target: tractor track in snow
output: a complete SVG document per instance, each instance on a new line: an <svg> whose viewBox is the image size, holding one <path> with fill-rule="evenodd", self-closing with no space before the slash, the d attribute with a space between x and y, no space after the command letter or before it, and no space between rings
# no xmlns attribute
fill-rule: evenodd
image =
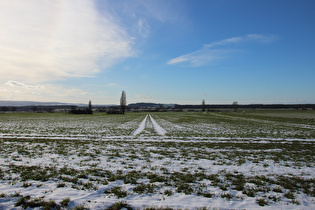
<svg viewBox="0 0 315 210"><path fill-rule="evenodd" d="M143 121L142 121L137 129L133 132L133 136L139 135L140 134L144 131L146 130L147 126L146 127L146 123L148 119L148 116L150 120L154 130L156 134L161 135L159 136L164 136L166 132L166 130L159 125L150 114L147 114ZM152 132L147 132L150 133Z"/></svg>
<svg viewBox="0 0 315 210"><path fill-rule="evenodd" d="M143 121L142 121L137 129L133 132L133 136L135 136L141 133L145 128L145 126L148 115L146 115L146 116Z"/></svg>

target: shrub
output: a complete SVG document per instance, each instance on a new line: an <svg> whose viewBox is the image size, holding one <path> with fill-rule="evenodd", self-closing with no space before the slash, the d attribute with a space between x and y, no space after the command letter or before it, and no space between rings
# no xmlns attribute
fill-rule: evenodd
<svg viewBox="0 0 315 210"><path fill-rule="evenodd" d="M0 179L3 179L4 178L4 174L2 170L1 169L0 167Z"/></svg>
<svg viewBox="0 0 315 210"><path fill-rule="evenodd" d="M123 209L132 210L132 208L129 204L124 201L119 201L115 203L110 207L109 206L108 210L119 210Z"/></svg>
<svg viewBox="0 0 315 210"><path fill-rule="evenodd" d="M83 184L83 188L89 190L96 190L99 189L95 186L94 186L92 182L87 182Z"/></svg>
<svg viewBox="0 0 315 210"><path fill-rule="evenodd" d="M229 185L230 184L225 183L224 184L220 184L219 187L221 190L226 191L228 189Z"/></svg>
<svg viewBox="0 0 315 210"><path fill-rule="evenodd" d="M32 198L29 196L24 196L26 197L22 197L16 202L15 206L22 206L22 208L27 209L29 206L29 208L44 207L44 209L60 209L60 206L57 205L55 201L52 200L46 201L42 198L44 197L36 198L38 197Z"/></svg>
<svg viewBox="0 0 315 210"><path fill-rule="evenodd" d="M59 207L56 202L54 200L50 200L47 202L45 202L45 207L43 208L48 210L49 209L60 209L60 205Z"/></svg>
<svg viewBox="0 0 315 210"><path fill-rule="evenodd" d="M207 177L210 181L211 181L213 186L217 186L217 185L220 181L220 180L218 176L219 175L213 174L212 174Z"/></svg>
<svg viewBox="0 0 315 210"><path fill-rule="evenodd" d="M30 183L24 182L22 186L24 188L26 188L32 186L32 183Z"/></svg>
<svg viewBox="0 0 315 210"><path fill-rule="evenodd" d="M57 189L58 188L66 187L66 184L64 183L58 183L57 185Z"/></svg>
<svg viewBox="0 0 315 210"><path fill-rule="evenodd" d="M88 178L87 174L86 174L83 172L82 172L77 176L78 178L87 179Z"/></svg>
<svg viewBox="0 0 315 210"><path fill-rule="evenodd" d="M135 192L139 194L142 193L153 193L154 191L154 185L152 184L141 184L137 186L132 190Z"/></svg>
<svg viewBox="0 0 315 210"><path fill-rule="evenodd" d="M231 199L232 197L232 195L228 192L226 193L222 193L221 196L223 198Z"/></svg>
<svg viewBox="0 0 315 210"><path fill-rule="evenodd" d="M84 204L79 204L81 205L77 205L72 209L75 210L88 210L87 206L86 208Z"/></svg>
<svg viewBox="0 0 315 210"><path fill-rule="evenodd" d="M58 178L61 178L59 179L64 181L67 182L72 182L73 184L77 184L79 180L77 177L72 177L74 178L70 177L62 176Z"/></svg>
<svg viewBox="0 0 315 210"><path fill-rule="evenodd" d="M193 190L189 184L185 183L180 183L178 187L177 188L177 192L181 193L182 192L186 194L187 195L192 193L193 191Z"/></svg>
<svg viewBox="0 0 315 210"><path fill-rule="evenodd" d="M292 204L300 205L301 204L300 201L293 199L291 200Z"/></svg>
<svg viewBox="0 0 315 210"><path fill-rule="evenodd" d="M14 197L18 197L21 196L20 192L15 191L15 193L10 196Z"/></svg>
<svg viewBox="0 0 315 210"><path fill-rule="evenodd" d="M295 195L290 191L286 193L285 192L284 196L289 199L295 199Z"/></svg>
<svg viewBox="0 0 315 210"><path fill-rule="evenodd" d="M173 195L173 192L170 190L165 190L164 193L164 195L171 196Z"/></svg>
<svg viewBox="0 0 315 210"><path fill-rule="evenodd" d="M158 174L152 174L148 175L148 177L150 180L151 178L150 183L157 182L164 182L166 180L165 177L157 175Z"/></svg>
<svg viewBox="0 0 315 210"><path fill-rule="evenodd" d="M123 198L127 196L127 191L121 189L121 187L117 186L119 187L115 187L110 190L110 192L116 195L118 199L121 198ZM107 192L106 190L105 193Z"/></svg>
<svg viewBox="0 0 315 210"><path fill-rule="evenodd" d="M276 202L281 200L281 199L280 195L278 198L278 196L270 195L269 194L268 199L273 201Z"/></svg>
<svg viewBox="0 0 315 210"><path fill-rule="evenodd" d="M60 203L60 205L64 208L68 206L70 202L70 198L68 197L66 198L64 198Z"/></svg>
<svg viewBox="0 0 315 210"><path fill-rule="evenodd" d="M259 205L259 206L263 206L268 205L268 201L264 198L257 198L256 201Z"/></svg>
<svg viewBox="0 0 315 210"><path fill-rule="evenodd" d="M245 194L250 197L255 197L256 191L258 191L254 188L251 188L243 190L243 194Z"/></svg>
<svg viewBox="0 0 315 210"><path fill-rule="evenodd" d="M210 198L214 196L214 194L209 192L205 193L203 193L203 196L207 198Z"/></svg>
<svg viewBox="0 0 315 210"><path fill-rule="evenodd" d="M23 208L25 207L23 205L27 204L26 203L30 198L30 196L25 196L27 197L22 197L16 202L15 206L17 207L18 206L23 206Z"/></svg>
<svg viewBox="0 0 315 210"><path fill-rule="evenodd" d="M280 187L276 187L271 190L278 193L282 193L282 189Z"/></svg>

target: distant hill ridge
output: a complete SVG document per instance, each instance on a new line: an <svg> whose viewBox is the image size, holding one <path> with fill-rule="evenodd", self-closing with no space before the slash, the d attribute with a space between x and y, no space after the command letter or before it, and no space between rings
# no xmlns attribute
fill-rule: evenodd
<svg viewBox="0 0 315 210"><path fill-rule="evenodd" d="M79 106L84 105L86 104L74 104L68 103L52 102L44 102L28 101L0 101L0 106L56 106L61 105L59 106L66 105L75 105Z"/></svg>
<svg viewBox="0 0 315 210"><path fill-rule="evenodd" d="M155 103L151 103L142 102L138 103L134 103L128 104L128 107L132 108L133 107L173 107L177 105L178 104L167 104Z"/></svg>

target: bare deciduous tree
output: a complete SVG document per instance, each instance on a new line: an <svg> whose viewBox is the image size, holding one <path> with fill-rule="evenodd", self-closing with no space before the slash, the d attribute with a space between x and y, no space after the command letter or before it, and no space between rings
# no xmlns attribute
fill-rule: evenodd
<svg viewBox="0 0 315 210"><path fill-rule="evenodd" d="M122 91L121 99L120 100L120 104L123 115L125 112L125 110L127 105L126 96L126 92L124 91Z"/></svg>
<svg viewBox="0 0 315 210"><path fill-rule="evenodd" d="M234 111L236 111L238 106L238 102L236 101L234 101L232 105L234 109Z"/></svg>

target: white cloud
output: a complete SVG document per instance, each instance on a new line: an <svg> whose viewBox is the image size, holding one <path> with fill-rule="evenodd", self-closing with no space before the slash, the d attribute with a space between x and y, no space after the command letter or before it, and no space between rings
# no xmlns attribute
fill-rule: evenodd
<svg viewBox="0 0 315 210"><path fill-rule="evenodd" d="M149 35L150 31L150 26L146 19L144 18L142 18L138 20L138 31L141 36L146 37Z"/></svg>
<svg viewBox="0 0 315 210"><path fill-rule="evenodd" d="M192 55L194 54L188 54L181 56L173 59L168 62L168 64L172 64L181 63L192 59Z"/></svg>
<svg viewBox="0 0 315 210"><path fill-rule="evenodd" d="M279 37L275 35L271 35L257 34L249 34L248 36L247 34L247 39L263 43L270 43L276 41Z"/></svg>
<svg viewBox="0 0 315 210"><path fill-rule="evenodd" d="M29 85L22 83L10 80L8 81L4 84L11 87L26 88L33 89L37 89L41 87L33 85Z"/></svg>
<svg viewBox="0 0 315 210"><path fill-rule="evenodd" d="M82 102L86 102L93 98L100 103L105 103L103 93L95 93L77 88L66 86L51 84L43 84L39 87L34 85L28 84L12 81L7 82L0 85L1 99L4 100L30 101L50 101L71 103Z"/></svg>
<svg viewBox="0 0 315 210"><path fill-rule="evenodd" d="M10 0L10 1L0 1L0 72L3 79L9 79L41 82L61 79L69 77L85 77L94 75L103 69L112 66L121 59L128 57L133 56L132 45L132 40L128 35L123 28L116 24L109 14L103 14L101 15L97 12L93 1L78 0L74 1L67 0L47 1L38 0L26 1Z"/></svg>
<svg viewBox="0 0 315 210"><path fill-rule="evenodd" d="M239 43L244 41L244 37L233 37L231 38L230 38L222 40L215 42L205 45L206 48L209 48L217 46L223 46L231 44Z"/></svg>
<svg viewBox="0 0 315 210"><path fill-rule="evenodd" d="M208 44L204 45L201 49L194 52L183 55L170 60L166 63L172 65L172 64L187 63L193 66L199 66L208 65L218 60L231 55L234 52L238 52L234 48L235 45L242 43L248 43L252 42L263 43L270 43L275 41L279 38L274 35L254 34L250 34L242 37L234 37L222 40Z"/></svg>
<svg viewBox="0 0 315 210"><path fill-rule="evenodd" d="M176 58L170 60L167 64L171 64L188 63L193 66L201 66L209 64L212 62L220 59L227 56L230 53L236 50L228 49L212 49L207 47L203 47L203 48L199 50L192 53L186 54Z"/></svg>

